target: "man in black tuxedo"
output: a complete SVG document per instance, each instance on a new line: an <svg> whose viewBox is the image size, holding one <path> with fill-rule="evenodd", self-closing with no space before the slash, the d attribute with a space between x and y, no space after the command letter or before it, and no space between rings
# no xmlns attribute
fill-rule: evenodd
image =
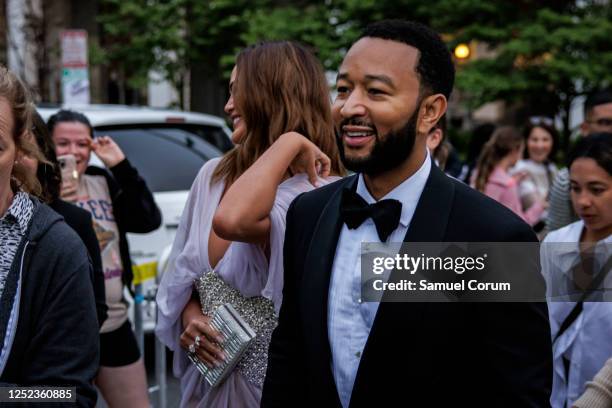
<svg viewBox="0 0 612 408"><path fill-rule="evenodd" d="M262 407L474 407L548 407L552 379L551 344L546 304L528 303L361 303L359 260L361 242L525 242L537 241L529 226L503 206L447 176L432 163L425 146L428 133L444 113L454 80L454 69L449 52L437 34L420 24L398 21L383 21L369 26L347 54L339 70L333 113L345 166L358 174L297 197L288 210L284 252L285 272L284 297L278 324L270 344L268 369L262 397Z"/></svg>

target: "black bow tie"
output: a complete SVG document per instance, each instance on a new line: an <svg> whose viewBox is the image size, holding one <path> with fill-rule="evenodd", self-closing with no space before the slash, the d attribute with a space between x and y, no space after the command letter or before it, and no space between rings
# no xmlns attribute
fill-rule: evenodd
<svg viewBox="0 0 612 408"><path fill-rule="evenodd" d="M341 211L341 215L343 220L350 229L356 229L368 218L372 218L375 224L377 232L381 242L385 242L389 235L397 228L401 214L402 204L399 200L389 199L382 200L370 205L359 195L355 192L349 189L344 189L342 194Z"/></svg>

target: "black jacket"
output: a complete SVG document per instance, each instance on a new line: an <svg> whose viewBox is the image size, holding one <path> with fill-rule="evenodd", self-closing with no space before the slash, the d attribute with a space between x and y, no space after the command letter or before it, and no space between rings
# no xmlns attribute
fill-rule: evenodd
<svg viewBox="0 0 612 408"><path fill-rule="evenodd" d="M146 233L156 230L161 224L161 215L152 195L145 182L139 175L136 169L132 165L125 159L108 171L99 167L91 166L87 168L86 174L94 176L104 176L107 182L112 202L113 212L120 234L120 252L123 268L123 281L130 290L133 277L132 267L126 233L130 232L137 233Z"/></svg>
<svg viewBox="0 0 612 408"><path fill-rule="evenodd" d="M548 407L552 380L551 340L546 303L381 303L362 354L349 407ZM269 351L269 362L262 398L262 407L341 407L332 372L327 317L330 276L339 234L342 226L339 214L342 188L355 186L357 176L352 176L297 197L288 209L284 250L285 281L278 326L273 334ZM417 206L404 242L528 242L537 240L529 226L503 206L445 175L434 165Z"/></svg>
<svg viewBox="0 0 612 408"><path fill-rule="evenodd" d="M108 306L106 305L104 276L99 244L93 227L91 214L87 211L75 205L59 199L56 199L48 205L64 218L65 222L77 233L85 245L91 258L93 269L93 276L91 277L95 296L96 308L99 326L100 328L107 317Z"/></svg>
<svg viewBox="0 0 612 408"><path fill-rule="evenodd" d="M5 344L6 349L2 350L0 361L0 386L76 386L78 406L94 406L97 395L92 383L99 366L99 338L93 290L90 279L92 268L86 249L79 237L62 219L59 215L34 199L35 209L27 235L20 244L8 276L5 288L0 299L0 344ZM16 325L10 325L11 310L17 316Z"/></svg>

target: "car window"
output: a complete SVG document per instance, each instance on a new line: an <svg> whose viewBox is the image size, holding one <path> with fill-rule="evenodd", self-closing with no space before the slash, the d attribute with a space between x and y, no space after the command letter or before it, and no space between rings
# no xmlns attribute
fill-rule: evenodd
<svg viewBox="0 0 612 408"><path fill-rule="evenodd" d="M216 147L224 153L234 147L230 139L223 129L223 128L215 126L191 125L185 124L181 128L194 133L204 140Z"/></svg>
<svg viewBox="0 0 612 408"><path fill-rule="evenodd" d="M221 155L220 150L203 140L197 135L184 129L167 127L111 128L98 128L93 132L97 135L108 135L118 144L132 165L137 168L139 173L145 180L150 189L155 192L189 190L199 170L207 160Z"/></svg>

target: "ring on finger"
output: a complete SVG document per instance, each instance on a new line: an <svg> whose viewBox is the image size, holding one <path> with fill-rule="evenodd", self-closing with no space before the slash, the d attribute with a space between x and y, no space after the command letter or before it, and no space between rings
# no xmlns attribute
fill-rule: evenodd
<svg viewBox="0 0 612 408"><path fill-rule="evenodd" d="M201 339L199 335L198 334L195 338L195 348L199 348L201 343Z"/></svg>
<svg viewBox="0 0 612 408"><path fill-rule="evenodd" d="M188 348L190 353L195 354L196 351L196 347L195 343L188 346L190 347Z"/></svg>

